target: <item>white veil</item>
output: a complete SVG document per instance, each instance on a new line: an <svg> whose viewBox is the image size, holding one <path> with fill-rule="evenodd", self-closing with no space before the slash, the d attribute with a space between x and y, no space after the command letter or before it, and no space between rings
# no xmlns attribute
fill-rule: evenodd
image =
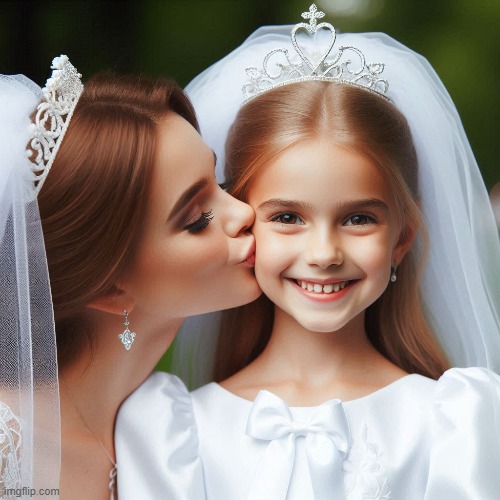
<svg viewBox="0 0 500 500"><path fill-rule="evenodd" d="M0 75L0 108L2 117L0 124L0 379L0 498L33 498L42 494L44 498L58 498L60 459L60 428L57 362L53 312L44 243L31 163L25 152L30 137L31 115L42 97L41 89L29 79L21 75L13 76Z"/></svg>
<svg viewBox="0 0 500 500"><path fill-rule="evenodd" d="M487 192L457 111L446 89L427 60L385 34L377 33L337 34L336 46L352 46L362 50L368 62L386 64L383 76L389 83L388 96L408 120L417 151L423 211L429 231L430 253L421 287L422 298L436 335L453 365L458 367L481 366L500 372L500 242ZM227 133L243 101L242 88L248 77L244 68L253 67L261 68L265 55L275 48L286 48L293 53L290 37L292 26L261 27L238 48L195 78L186 89L194 105L200 123L202 136L218 157L218 179L223 181L224 145ZM217 312L207 318L206 327L202 321L187 321L176 340L173 369L195 386L210 379L211 360L207 345L216 341ZM193 362L187 364L186 357L198 353Z"/></svg>

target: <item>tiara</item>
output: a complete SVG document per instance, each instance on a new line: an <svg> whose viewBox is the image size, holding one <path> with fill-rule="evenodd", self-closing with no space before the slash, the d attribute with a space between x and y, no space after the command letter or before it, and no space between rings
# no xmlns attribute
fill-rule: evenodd
<svg viewBox="0 0 500 500"><path fill-rule="evenodd" d="M80 79L81 75L71 63L66 55L62 55L53 60L51 68L53 71L51 77L47 80L46 85L42 90L43 98L41 102L37 107L34 121L31 126L32 130L30 142L26 151L33 164L32 170L35 175L34 181L36 185L35 192L38 194L51 168L72 117L75 107L84 88Z"/></svg>
<svg viewBox="0 0 500 500"><path fill-rule="evenodd" d="M262 69L254 67L245 68L249 79L243 86L243 95L246 102L271 89L296 82L316 80L343 83L357 86L375 93L389 100L386 94L389 86L388 82L380 77L385 65L381 63L367 63L363 53L357 48L350 46L339 46L336 53L331 54L336 38L336 30L330 23L322 22L318 24L317 20L325 16L324 12L318 10L315 4L311 4L308 12L302 13L302 18L309 19L309 23L301 22L295 25L291 31L291 40L295 53L292 57L287 49L281 48L274 49L265 56ZM306 35L305 39L300 40L297 35ZM350 58L354 56L355 62Z"/></svg>

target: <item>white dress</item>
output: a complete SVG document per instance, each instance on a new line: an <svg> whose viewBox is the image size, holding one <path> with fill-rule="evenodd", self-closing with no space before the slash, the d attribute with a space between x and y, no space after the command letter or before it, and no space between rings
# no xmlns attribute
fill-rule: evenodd
<svg viewBox="0 0 500 500"><path fill-rule="evenodd" d="M160 371L150 376L123 404L118 414L115 430L115 446L118 469L118 499L123 500L131 499L150 500L158 499L171 500L201 500L205 499L202 467L198 452L198 440L190 396L183 383L175 376Z"/></svg>
<svg viewBox="0 0 500 500"><path fill-rule="evenodd" d="M419 375L409 375L365 397L342 403L336 399L317 407L288 408L280 399L266 391L261 391L254 403L234 395L214 382L195 391L192 396L200 441L200 454L203 462L207 500L317 500L342 498L353 499L500 500L500 378L484 368L450 369L437 382Z"/></svg>

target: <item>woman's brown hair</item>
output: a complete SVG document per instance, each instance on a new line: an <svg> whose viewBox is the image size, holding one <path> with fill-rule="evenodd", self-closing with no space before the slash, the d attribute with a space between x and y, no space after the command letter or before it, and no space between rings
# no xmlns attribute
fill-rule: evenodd
<svg viewBox="0 0 500 500"><path fill-rule="evenodd" d="M253 99L241 109L230 131L226 145L226 174L232 195L244 201L254 178L264 168L286 150L301 142L325 137L336 144L348 147L363 155L379 168L386 179L395 198L402 239L411 238L414 231L418 232L420 239L399 265L397 282L391 284L377 301L366 310L365 327L370 342L388 359L406 371L437 378L447 369L448 363L432 332L423 312L419 295L419 284L427 251L427 233L419 210L418 171L417 157L407 121L394 105L377 95L350 85L316 81L293 84L269 91ZM215 379L220 381L235 373L256 358L264 349L271 334L273 319L273 305L264 295L255 302L224 313L215 362Z"/></svg>
<svg viewBox="0 0 500 500"><path fill-rule="evenodd" d="M154 79L142 76L121 76L110 73L100 73L89 79L75 109L73 117L49 175L38 197L46 249L54 309L59 362L61 367L74 357L81 347L81 343L89 341L91 346L96 345L85 317L86 306L96 299L115 292L115 284L133 258L141 235L141 226L146 214L158 123L170 112L178 113L198 130L196 117L189 99L175 82L164 79Z"/></svg>

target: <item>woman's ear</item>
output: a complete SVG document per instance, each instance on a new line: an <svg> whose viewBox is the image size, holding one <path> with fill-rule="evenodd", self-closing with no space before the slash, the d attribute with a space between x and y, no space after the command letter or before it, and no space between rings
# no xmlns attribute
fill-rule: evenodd
<svg viewBox="0 0 500 500"><path fill-rule="evenodd" d="M134 307L134 300L123 290L117 286L113 286L113 289L107 294L96 299L87 305L87 307L109 313L116 314L123 314L123 310L127 310L130 314Z"/></svg>
<svg viewBox="0 0 500 500"><path fill-rule="evenodd" d="M398 266L409 251L412 247L415 239L416 233L416 228L408 224L401 230L398 241L395 246L393 250L392 259L393 266Z"/></svg>

